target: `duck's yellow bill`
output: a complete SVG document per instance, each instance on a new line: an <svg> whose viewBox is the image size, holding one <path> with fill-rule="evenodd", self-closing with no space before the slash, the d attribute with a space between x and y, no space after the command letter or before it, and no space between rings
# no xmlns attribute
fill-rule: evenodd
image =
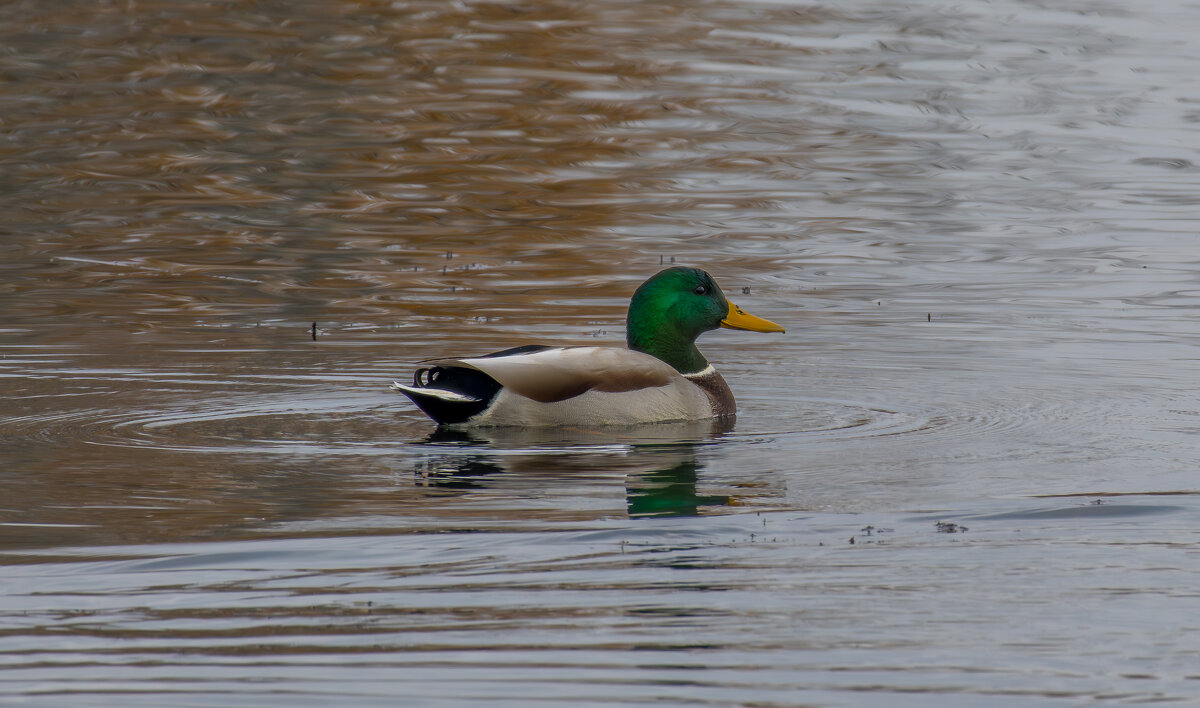
<svg viewBox="0 0 1200 708"><path fill-rule="evenodd" d="M770 321L745 312L730 301L728 301L728 314L721 322L721 326L726 328L759 332L785 332L784 328L777 324Z"/></svg>

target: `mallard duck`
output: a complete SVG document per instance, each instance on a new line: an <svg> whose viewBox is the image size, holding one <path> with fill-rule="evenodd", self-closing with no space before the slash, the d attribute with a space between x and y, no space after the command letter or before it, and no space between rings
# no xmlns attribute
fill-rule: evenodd
<svg viewBox="0 0 1200 708"><path fill-rule="evenodd" d="M727 299L709 273L695 268L671 267L656 274L636 289L627 314L627 348L587 346L559 347L532 345L517 347L474 358L434 359L415 372L411 386L394 382L391 388L404 394L442 427L500 426L623 425L705 419L735 414L736 402L725 380L698 350L694 342L700 334L720 327L759 332L785 332L782 326L743 311Z"/></svg>

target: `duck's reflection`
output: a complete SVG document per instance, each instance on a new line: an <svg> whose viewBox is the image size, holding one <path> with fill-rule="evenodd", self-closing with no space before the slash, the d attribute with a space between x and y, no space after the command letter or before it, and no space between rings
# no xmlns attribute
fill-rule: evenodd
<svg viewBox="0 0 1200 708"><path fill-rule="evenodd" d="M495 485L494 475L521 475L523 479L573 483L624 474L627 512L631 517L692 516L707 508L731 505L730 495L699 494L697 488L702 472L696 449L715 443L733 428L732 419L647 426L631 429L483 429L467 431L437 430L423 444L447 449L444 454L432 454L416 467L417 485L443 491L485 489Z"/></svg>
<svg viewBox="0 0 1200 708"><path fill-rule="evenodd" d="M503 472L504 468L482 454L467 457L451 458L444 457L427 460L418 463L416 470L419 486L446 489L475 489L485 487L478 478Z"/></svg>
<svg viewBox="0 0 1200 708"><path fill-rule="evenodd" d="M731 497L727 495L702 495L697 492L697 486L699 467L692 447L687 448L688 458L673 466L626 476L626 505L630 517L669 516L694 516L699 514L702 507L730 506Z"/></svg>

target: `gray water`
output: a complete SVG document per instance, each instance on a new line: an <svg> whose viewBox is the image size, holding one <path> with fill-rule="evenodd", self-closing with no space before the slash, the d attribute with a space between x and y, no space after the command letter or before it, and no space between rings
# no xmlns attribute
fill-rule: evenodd
<svg viewBox="0 0 1200 708"><path fill-rule="evenodd" d="M804 706L1080 706L1200 702L1200 483L1200 366L1197 362L1200 6L1184 3L988 3L551 2L9 4L0 25L0 703L39 706L569 705ZM786 336L716 331L699 342L739 399L737 424L443 435L386 385L430 356L478 354L524 343L621 345L627 299L641 281L670 263L707 268L740 306L789 328Z"/></svg>

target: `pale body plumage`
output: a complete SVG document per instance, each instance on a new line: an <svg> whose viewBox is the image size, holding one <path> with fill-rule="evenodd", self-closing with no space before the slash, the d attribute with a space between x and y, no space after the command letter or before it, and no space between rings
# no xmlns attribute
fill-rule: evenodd
<svg viewBox="0 0 1200 708"><path fill-rule="evenodd" d="M652 356L641 352L613 347L565 347L504 356L435 360L427 363L442 367L465 367L485 373L500 385L487 406L467 420L449 425L486 427L495 426L604 425L696 420L707 419L727 412L716 407L721 403L696 382L707 383L721 377L711 366L700 372L685 375ZM392 388L412 396L436 396L448 402L465 403L480 397L453 391L417 387L394 383Z"/></svg>

